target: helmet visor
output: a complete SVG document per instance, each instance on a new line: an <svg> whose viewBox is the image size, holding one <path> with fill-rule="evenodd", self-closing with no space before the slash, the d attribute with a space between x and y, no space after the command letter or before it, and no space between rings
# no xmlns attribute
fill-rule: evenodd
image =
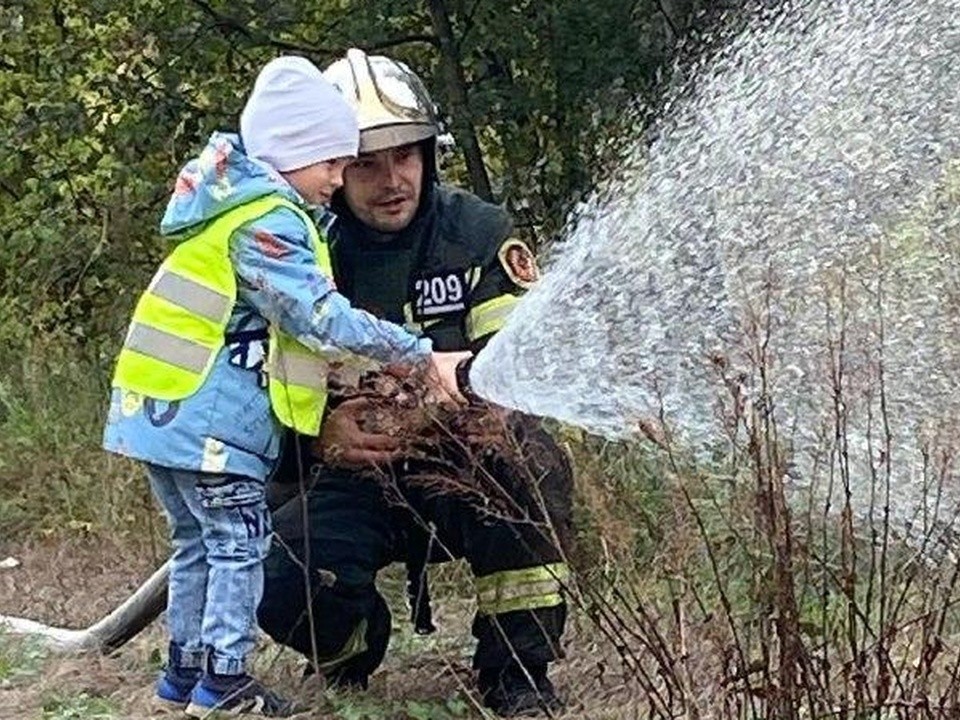
<svg viewBox="0 0 960 720"><path fill-rule="evenodd" d="M438 133L434 124L412 123L405 124L383 125L360 130L359 153L370 153L386 149L415 143L434 136Z"/></svg>

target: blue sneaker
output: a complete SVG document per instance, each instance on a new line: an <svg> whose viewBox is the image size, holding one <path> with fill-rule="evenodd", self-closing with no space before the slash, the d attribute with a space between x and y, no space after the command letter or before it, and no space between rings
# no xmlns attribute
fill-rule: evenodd
<svg viewBox="0 0 960 720"><path fill-rule="evenodd" d="M168 667L159 677L155 685L155 695L160 704L171 708L182 709L186 707L190 700L192 691L201 678L202 674L199 668L194 669L174 668Z"/></svg>
<svg viewBox="0 0 960 720"><path fill-rule="evenodd" d="M222 715L231 716L244 715L254 717L289 717L300 711L294 704L266 688L257 680L245 674L234 676L206 675L194 686L185 711L187 715L196 718L210 718Z"/></svg>

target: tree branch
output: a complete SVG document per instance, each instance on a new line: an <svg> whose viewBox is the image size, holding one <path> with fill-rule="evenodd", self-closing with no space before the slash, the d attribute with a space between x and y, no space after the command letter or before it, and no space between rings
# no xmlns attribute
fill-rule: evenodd
<svg viewBox="0 0 960 720"><path fill-rule="evenodd" d="M360 12L366 12L368 7L376 4L382 2L382 0L360 0L357 2L351 3L350 7L343 12L338 14L324 27L319 29L317 36L324 37L340 34L338 30L339 26L347 19Z"/></svg>
<svg viewBox="0 0 960 720"><path fill-rule="evenodd" d="M437 48L440 46L439 40L435 34L423 33L388 39L367 45L364 49L369 52L382 51L394 47L410 43L425 43Z"/></svg>
<svg viewBox="0 0 960 720"><path fill-rule="evenodd" d="M336 50L332 49L306 45L298 43L280 40L264 36L260 37L254 36L251 38L257 45L265 45L282 50L294 52L307 56L312 56L315 58L329 57Z"/></svg>
<svg viewBox="0 0 960 720"><path fill-rule="evenodd" d="M13 187L6 182L3 178L0 178L0 188L11 196L15 200L21 200L20 194L15 191Z"/></svg>
<svg viewBox="0 0 960 720"><path fill-rule="evenodd" d="M220 13L213 8L209 3L204 0L192 0L193 4L200 8L202 11L214 21L214 26L218 28L224 35L228 35L232 33L237 33L249 39L253 39L253 33L244 25L234 18Z"/></svg>
<svg viewBox="0 0 960 720"><path fill-rule="evenodd" d="M51 10L52 18L54 23L58 29L62 41L66 43L68 39L66 27L66 17L63 11L59 5L55 4Z"/></svg>
<svg viewBox="0 0 960 720"><path fill-rule="evenodd" d="M441 67L447 90L448 105L453 121L455 133L460 141L470 178L473 191L483 199L491 201L493 197L488 174L485 166L469 104L466 83L457 45L446 8L443 0L429 0L428 5L434 30L438 39Z"/></svg>
<svg viewBox="0 0 960 720"><path fill-rule="evenodd" d="M675 39L680 37L678 28L668 12L667 11L662 0L656 0L657 7L664 18Z"/></svg>
<svg viewBox="0 0 960 720"><path fill-rule="evenodd" d="M343 46L318 46L278 39L267 34L253 30L236 18L222 13L213 8L207 0L190 0L207 16L213 20L213 25L225 36L237 34L253 45L272 47L283 51L299 53L317 60L324 60L345 55L347 49L354 46L353 42ZM380 51L410 43L425 43L439 48L439 39L432 33L416 33L408 35L386 39L366 45L363 49L369 52Z"/></svg>
<svg viewBox="0 0 960 720"><path fill-rule="evenodd" d="M205 0L192 0L193 4L201 9L203 13L213 20L213 25L226 37L236 34L240 35L252 45L273 47L280 50L298 53L308 56L320 57L331 55L331 49L282 40L272 37L265 33L252 30L239 20L231 16L218 12Z"/></svg>
<svg viewBox="0 0 960 720"><path fill-rule="evenodd" d="M463 23L463 29L460 37L458 41L458 50L462 48L463 44L475 25L474 19L477 11L482 0L474 0L472 7L468 10Z"/></svg>

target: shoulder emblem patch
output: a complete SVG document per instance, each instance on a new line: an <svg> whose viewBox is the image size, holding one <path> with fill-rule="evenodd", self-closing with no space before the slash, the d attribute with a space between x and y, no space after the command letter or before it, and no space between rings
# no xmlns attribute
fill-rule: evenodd
<svg viewBox="0 0 960 720"><path fill-rule="evenodd" d="M540 272L533 253L523 241L515 238L511 238L503 243L498 252L499 260L510 280L523 289L530 289L540 278Z"/></svg>

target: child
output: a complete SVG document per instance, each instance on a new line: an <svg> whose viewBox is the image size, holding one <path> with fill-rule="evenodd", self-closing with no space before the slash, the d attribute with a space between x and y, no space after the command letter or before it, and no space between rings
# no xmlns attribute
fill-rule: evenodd
<svg viewBox="0 0 960 720"><path fill-rule="evenodd" d="M241 115L240 136L215 133L200 156L182 169L161 225L161 233L185 238L164 262L139 300L117 364L104 440L107 449L145 462L152 489L168 516L173 547L167 615L170 638L168 663L156 686L156 696L198 718L214 710L270 717L289 717L293 706L246 673L256 634L256 610L262 594L262 564L272 534L263 485L278 455L282 425L316 436L325 403L325 361L343 362L349 352L380 363L427 364L441 392L458 398L453 369L465 353L433 353L429 342L350 306L332 284L326 246L310 213L319 212L342 182L342 170L358 150L358 125L352 109L306 58L281 57L264 66Z"/></svg>

